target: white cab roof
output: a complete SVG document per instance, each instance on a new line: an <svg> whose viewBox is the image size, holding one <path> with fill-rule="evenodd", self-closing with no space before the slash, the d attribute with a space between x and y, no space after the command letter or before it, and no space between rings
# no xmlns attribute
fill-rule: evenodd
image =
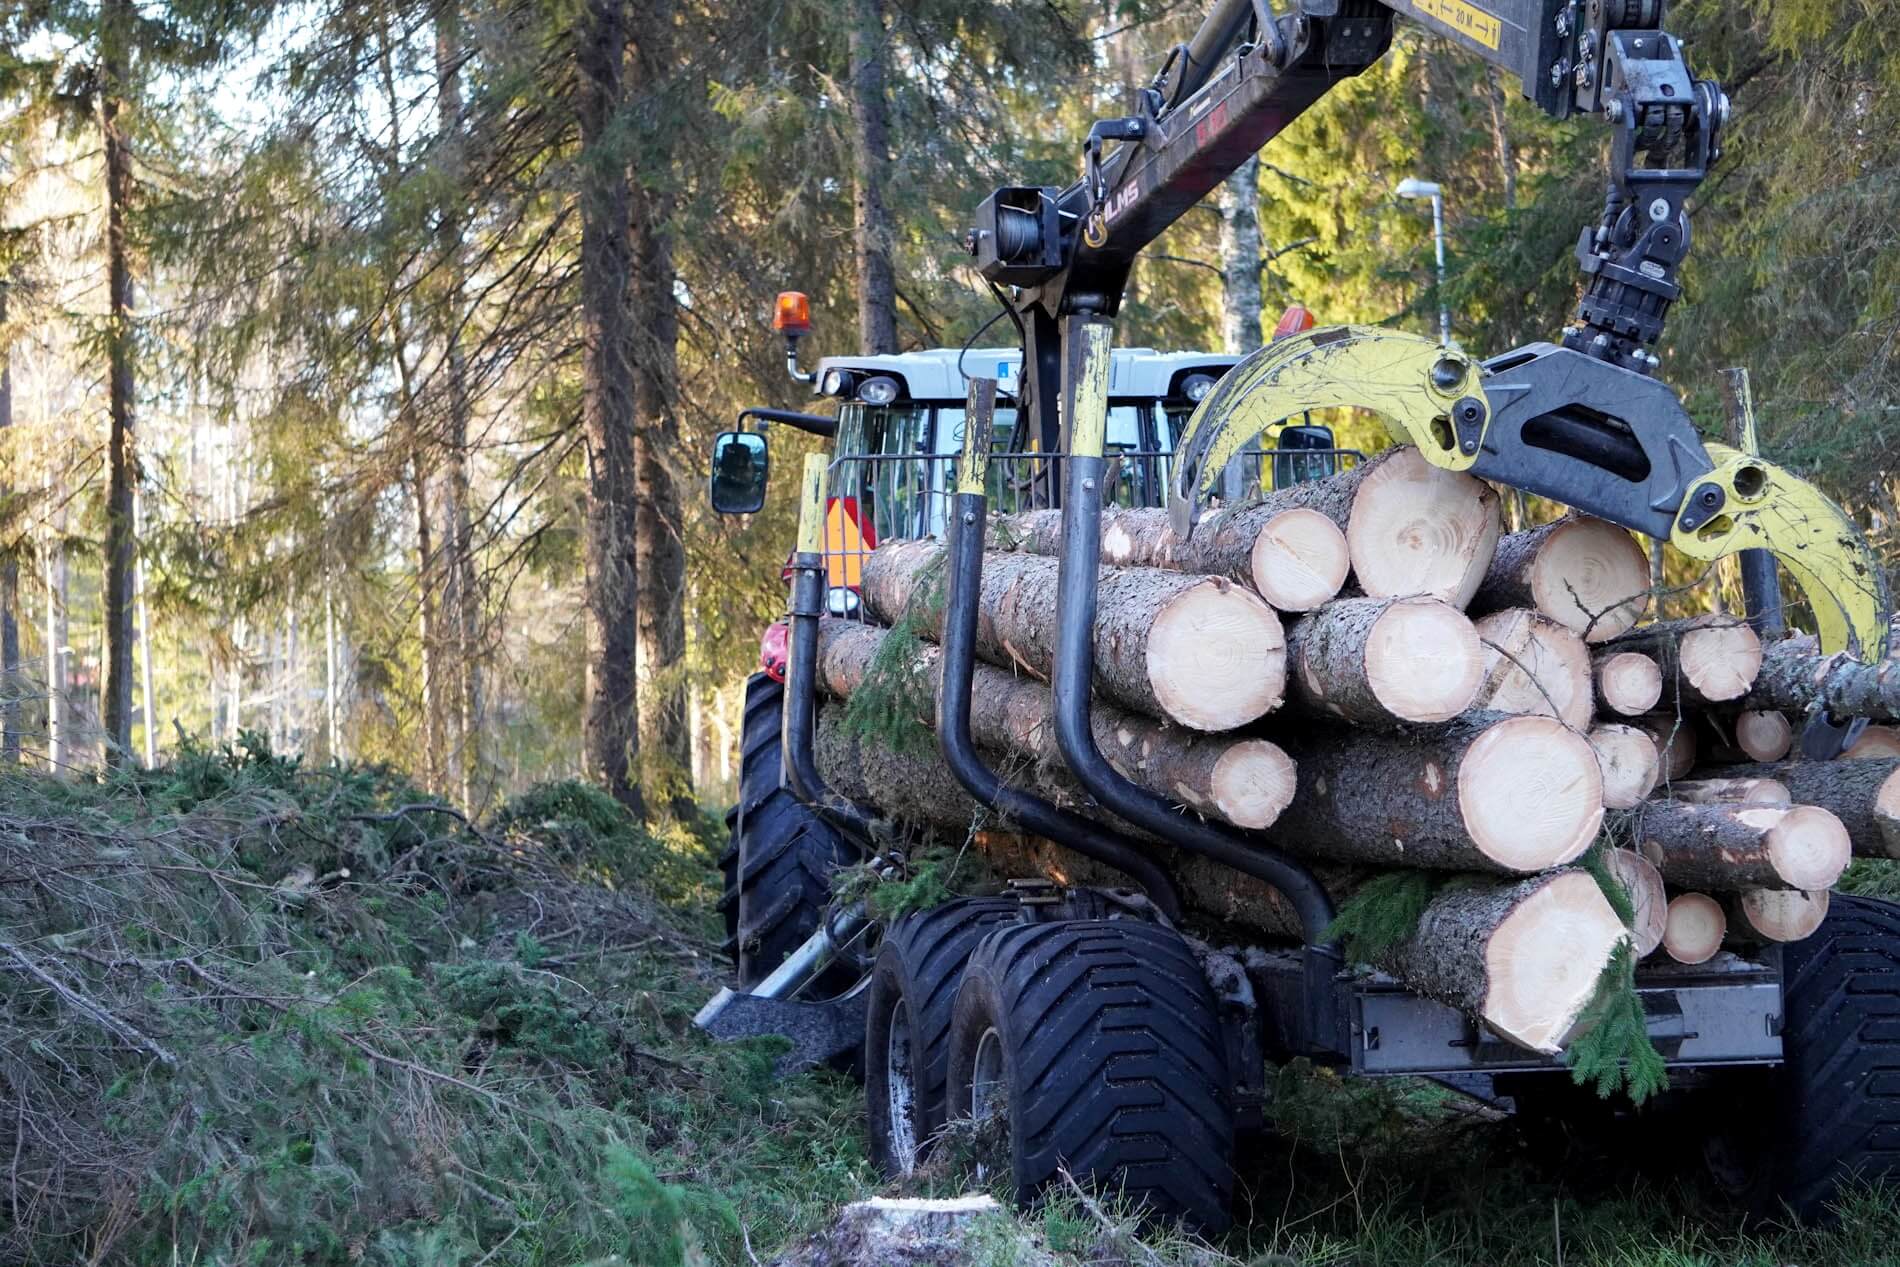
<svg viewBox="0 0 1900 1267"><path fill-rule="evenodd" d="M821 359L814 381L822 384L825 371L836 367L860 373L896 375L907 387L911 400L963 400L967 393L963 375L996 377L1002 394L1013 395L1019 378L1021 351L1015 348L972 348L962 354L962 373L958 369L959 349L947 348L884 356L832 356ZM1164 396L1177 372L1200 368L1219 376L1240 358L1228 354L1193 352L1160 352L1144 348L1112 349L1109 392L1113 396Z"/></svg>

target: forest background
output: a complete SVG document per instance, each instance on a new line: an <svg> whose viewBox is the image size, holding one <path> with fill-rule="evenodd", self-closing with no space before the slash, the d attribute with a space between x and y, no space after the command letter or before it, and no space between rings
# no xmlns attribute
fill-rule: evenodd
<svg viewBox="0 0 1900 1267"><path fill-rule="evenodd" d="M974 204L995 184L1069 182L1090 121L1114 114L1200 17L1184 0L771 0L558 0L254 3L237 0L4 0L0 24L0 758L62 770L139 762L257 732L278 752L394 763L472 812L540 780L584 774L650 817L723 803L732 780L741 689L764 625L783 611L793 481L778 479L763 514L721 520L703 502L709 440L746 405L803 406L768 324L776 290L811 292L821 353L960 345L996 312L960 245ZM1660 371L1716 433L1718 369L1750 366L1769 455L1814 476L1860 519L1889 563L1900 553L1900 361L1900 30L1877 0L1682 0L1669 23L1736 104L1721 165L1690 206L1695 240ZM1403 26L1388 58L1339 88L1164 237L1139 264L1117 338L1130 346L1246 350L1285 303L1303 302L1321 318L1432 330L1439 302L1425 205L1394 196L1405 175L1445 187L1450 260L1443 296L1463 346L1485 355L1556 334L1574 306L1576 233L1601 209L1608 147L1599 120L1548 121L1510 83L1442 40ZM803 439L777 430L775 465L792 470Z"/></svg>

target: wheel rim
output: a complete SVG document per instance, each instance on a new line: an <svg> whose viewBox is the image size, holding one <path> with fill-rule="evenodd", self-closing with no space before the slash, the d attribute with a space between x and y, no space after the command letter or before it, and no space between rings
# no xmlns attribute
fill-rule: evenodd
<svg viewBox="0 0 1900 1267"><path fill-rule="evenodd" d="M1009 1091L1002 1036L995 1027L989 1027L979 1038L973 1060L969 1103L970 1117L970 1160L974 1163L976 1181L980 1184L1011 1173L1012 1151L1009 1109Z"/></svg>
<svg viewBox="0 0 1900 1267"><path fill-rule="evenodd" d="M900 999L893 1010L886 1046L887 1072L887 1112L892 1159L899 1173L907 1176L915 1170L920 1149L916 1119L917 1100L907 1004Z"/></svg>

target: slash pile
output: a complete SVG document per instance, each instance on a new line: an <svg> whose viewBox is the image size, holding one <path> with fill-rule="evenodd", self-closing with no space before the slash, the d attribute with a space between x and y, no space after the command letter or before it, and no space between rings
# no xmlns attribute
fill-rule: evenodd
<svg viewBox="0 0 1900 1267"><path fill-rule="evenodd" d="M1097 747L1125 777L1183 808L1305 858L1358 919L1371 903L1390 933L1358 942L1361 956L1415 990L1463 1009L1524 1048L1554 1054L1573 1036L1606 968L1631 952L1702 964L1730 945L1801 939L1819 927L1831 888L1854 855L1900 856L1900 734L1874 731L1840 761L1789 761L1798 718L1818 699L1841 711L1900 718L1900 672L1821 658L1799 638L1767 647L1735 617L1641 623L1650 601L1649 559L1629 532L1582 515L1503 535L1496 490L1401 447L1334 477L1209 514L1188 541L1177 537L1162 510L1107 510L1103 516L1092 722ZM820 710L819 767L833 787L905 825L974 836L1008 870L1040 870L1072 882L1115 883L1112 872L985 816L950 774L929 739L939 673L945 547L928 540L887 543L864 560L861 620L825 620L821 633L819 687L839 703ZM972 735L1004 777L1051 801L1126 830L1072 781L1057 749L1049 688L1056 646L1060 512L1033 511L989 522L977 624ZM1154 843L1193 906L1208 916L1275 936L1298 932L1290 911L1265 885Z"/></svg>

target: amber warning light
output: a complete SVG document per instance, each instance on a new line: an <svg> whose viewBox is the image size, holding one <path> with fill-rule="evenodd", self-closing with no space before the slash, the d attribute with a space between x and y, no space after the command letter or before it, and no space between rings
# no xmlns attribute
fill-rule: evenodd
<svg viewBox="0 0 1900 1267"><path fill-rule="evenodd" d="M811 326L810 310L808 297L804 293L792 291L778 293L772 325L774 330L790 337L797 337L809 333Z"/></svg>

